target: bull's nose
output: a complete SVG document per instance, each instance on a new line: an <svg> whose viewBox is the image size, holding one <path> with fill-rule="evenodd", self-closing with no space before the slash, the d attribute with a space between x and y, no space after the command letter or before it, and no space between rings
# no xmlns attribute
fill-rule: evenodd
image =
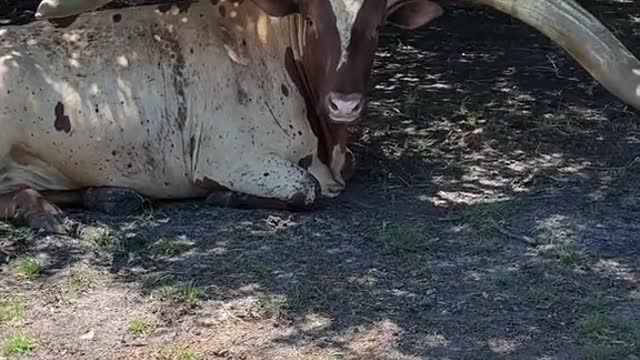
<svg viewBox="0 0 640 360"><path fill-rule="evenodd" d="M362 112L364 103L364 98L362 94L356 93L345 94L332 92L327 97L327 106L329 111L329 115L332 120L336 122L346 123L355 121L359 118Z"/></svg>

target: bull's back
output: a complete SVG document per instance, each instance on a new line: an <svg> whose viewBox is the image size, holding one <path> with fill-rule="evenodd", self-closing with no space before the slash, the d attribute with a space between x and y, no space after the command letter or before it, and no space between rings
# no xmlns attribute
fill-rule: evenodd
<svg viewBox="0 0 640 360"><path fill-rule="evenodd" d="M184 37L189 35L189 25L182 24L179 35L171 32L172 24L181 20L148 7L104 12L98 16L84 15L65 28L56 28L47 22L39 22L17 28L2 29L0 56L0 72L4 93L0 96L5 108L0 118L2 128L14 130L2 136L0 142L30 156L32 177L51 177L49 181L35 185L58 188L107 185L131 187L153 196L169 197L191 195L199 190L189 182L190 164L188 160L190 107L189 90L194 69L188 57L190 50L183 48ZM12 180L28 182L28 175ZM17 152L10 149L2 154ZM16 161L5 157L4 162ZM62 177L68 180L60 184Z"/></svg>
<svg viewBox="0 0 640 360"><path fill-rule="evenodd" d="M228 32L232 25L223 26L211 16L211 2L193 5L187 12L175 7L164 12L155 7L144 7L82 15L73 23L61 29L44 22L18 28L7 28L1 38L0 69L7 68L0 83L11 88L10 93L0 95L3 104L9 104L12 114L0 116L0 127L15 129L13 136L0 135L0 156L9 153L1 149L2 143L16 146L32 160L26 175L13 182L40 179L39 187L60 189L88 186L125 186L150 196L167 198L198 195L203 191L194 184L194 174L219 174L222 179L232 174L238 156L254 157L267 152L275 152L293 161L306 156L315 148L314 138L304 118L304 104L284 68L281 43L269 48L279 36L262 32L265 27L246 27L244 31ZM0 192L7 189L0 177ZM248 23L265 23L263 18Z"/></svg>

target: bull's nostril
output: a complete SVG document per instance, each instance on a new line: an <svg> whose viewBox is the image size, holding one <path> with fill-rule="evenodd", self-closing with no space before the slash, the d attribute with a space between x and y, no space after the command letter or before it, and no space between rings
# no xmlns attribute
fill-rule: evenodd
<svg viewBox="0 0 640 360"><path fill-rule="evenodd" d="M361 101L363 100L359 101L355 107L354 106L353 112L359 113L363 108L363 101Z"/></svg>
<svg viewBox="0 0 640 360"><path fill-rule="evenodd" d="M332 111L336 112L340 110L338 104L333 100L335 99L329 98L329 106Z"/></svg>

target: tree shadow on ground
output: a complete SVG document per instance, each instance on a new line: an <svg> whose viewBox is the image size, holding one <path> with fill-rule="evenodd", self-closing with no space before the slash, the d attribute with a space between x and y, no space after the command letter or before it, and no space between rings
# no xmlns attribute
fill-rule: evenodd
<svg viewBox="0 0 640 360"><path fill-rule="evenodd" d="M451 5L449 17L418 33L385 32L371 89L371 115L362 129L352 133L361 168L347 193L310 214L209 208L197 203L161 204L159 208L132 219L112 218L89 212L68 212L77 227L75 237L39 237L2 248L11 256L27 251L45 256L47 265L41 283L80 260L108 269L117 282L130 284L134 289L163 303L158 316L169 324L187 322L204 332L229 320L265 339L260 347L234 342L234 353L263 358L269 354L329 354L337 358L539 358L545 356L578 360L591 353L584 348L601 341L584 326L601 299L612 299L606 310L639 309L637 219L640 206L637 178L637 113L626 109L599 87L592 88L584 71L534 31L495 13ZM640 337L620 340L629 344L610 351L615 355L637 351ZM228 343L211 341L199 344L207 354L219 354ZM105 234L90 228L98 224L110 229ZM639 41L622 36L631 49Z"/></svg>

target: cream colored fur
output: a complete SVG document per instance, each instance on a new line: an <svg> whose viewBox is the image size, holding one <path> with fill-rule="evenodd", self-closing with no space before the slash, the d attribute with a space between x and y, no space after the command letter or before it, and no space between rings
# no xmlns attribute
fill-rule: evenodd
<svg viewBox="0 0 640 360"><path fill-rule="evenodd" d="M179 198L204 195L206 191L201 181L211 180L238 192L285 200L301 192L309 203L315 201L314 184L309 182L309 174L297 165L299 160L316 153L318 140L309 127L303 99L287 73L284 64L286 49L297 42L294 17L277 19L266 16L247 0L238 8L225 1L215 7L208 1L194 2L185 13L175 7L164 13L152 6L103 11L81 15L70 27L58 29L48 22L35 22L24 26L0 28L0 188L0 194L23 184L39 190L70 190L87 186L111 186L126 187L155 198ZM327 166L313 162L324 195L335 197L345 186L334 181ZM64 115L69 118L70 131L56 130L56 107L59 101L64 108ZM226 6L226 18L221 18L218 6Z"/></svg>

